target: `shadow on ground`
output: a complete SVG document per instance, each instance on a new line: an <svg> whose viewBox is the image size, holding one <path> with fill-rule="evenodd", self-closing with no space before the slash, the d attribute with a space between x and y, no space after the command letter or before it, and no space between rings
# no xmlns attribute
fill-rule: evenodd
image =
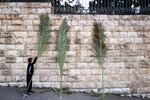
<svg viewBox="0 0 150 100"><path fill-rule="evenodd" d="M26 98L23 98L22 94L24 90L23 88L5 87L0 87L0 100L60 100L59 96L59 95L53 93L47 92L45 92L41 93L41 91L37 89L34 91L37 93L34 93ZM64 95L62 99L61 100L100 100L100 98L98 97L88 96L82 95L84 94L75 93L74 94L68 95ZM150 100L148 99L139 98L133 97L123 97L119 96L109 95L105 97L105 100Z"/></svg>

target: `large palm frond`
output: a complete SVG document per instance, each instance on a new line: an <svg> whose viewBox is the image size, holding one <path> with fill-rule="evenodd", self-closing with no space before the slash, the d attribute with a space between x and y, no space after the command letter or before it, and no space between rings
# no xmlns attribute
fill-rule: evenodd
<svg viewBox="0 0 150 100"><path fill-rule="evenodd" d="M102 65L104 63L104 59L107 53L107 50L105 42L106 37L104 33L104 29L101 23L99 23L96 21L95 20L93 27L93 34L94 32L93 37L93 43L94 51L96 58L97 59L99 64Z"/></svg>
<svg viewBox="0 0 150 100"><path fill-rule="evenodd" d="M57 61L59 64L60 73L61 77L60 87L61 91L61 98L62 96L62 79L64 67L65 57L66 52L67 48L67 39L68 41L67 37L67 33L69 29L69 26L68 26L66 18L64 19L63 20L63 21L58 31L57 36L58 34L57 39L57 51L58 49Z"/></svg>
<svg viewBox="0 0 150 100"><path fill-rule="evenodd" d="M105 43L105 41L106 37L104 33L104 29L101 23L100 22L96 22L95 20L93 27L93 34L94 32L93 37L93 43L94 51L96 58L98 61L98 63L101 68L102 77L101 78L102 82L101 80L102 89L101 87L102 93L102 100L104 100L104 89L103 91L104 86L104 82L102 81L104 81L103 76L104 78L103 69L103 64L105 60L104 60L107 53L107 49Z"/></svg>
<svg viewBox="0 0 150 100"><path fill-rule="evenodd" d="M48 45L50 37L51 27L50 28L51 24L48 14L45 14L40 16L40 20L39 31L37 35L37 46L38 56L42 56L43 53L46 49Z"/></svg>
<svg viewBox="0 0 150 100"><path fill-rule="evenodd" d="M69 27L67 23L67 20L65 19L63 19L63 21L61 25L57 34L58 34L57 39L57 47L58 53L57 60L59 64L60 72L61 76L63 73L63 67L65 59L65 57L67 46L67 33L69 29Z"/></svg>

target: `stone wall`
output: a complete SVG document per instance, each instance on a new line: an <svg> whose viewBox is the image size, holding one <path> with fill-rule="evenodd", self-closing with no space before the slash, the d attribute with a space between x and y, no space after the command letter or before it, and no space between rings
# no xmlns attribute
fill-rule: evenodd
<svg viewBox="0 0 150 100"><path fill-rule="evenodd" d="M101 87L101 71L98 65L93 53L92 42L92 27L94 20L98 20L102 22L105 27L105 34L107 35L107 39L106 43L108 47L108 54L106 60L104 72L104 84L106 92L118 92L125 93L123 92L134 93L150 93L150 16L144 15L78 15L59 15L51 14L51 3L0 3L0 69L0 86L13 86L24 87L26 84L25 78L26 76L27 58L36 56L36 38L38 29L39 21L39 16L44 13L48 13L52 21L52 29L51 38L48 50L44 54L39 60L34 74L33 81L33 87L59 87L60 78L59 75L59 67L56 61L56 57L57 53L56 48L56 33L61 23L63 18L67 17L70 30L68 36L69 41L67 54L65 64L64 80L63 85L77 90L84 89L96 89Z"/></svg>

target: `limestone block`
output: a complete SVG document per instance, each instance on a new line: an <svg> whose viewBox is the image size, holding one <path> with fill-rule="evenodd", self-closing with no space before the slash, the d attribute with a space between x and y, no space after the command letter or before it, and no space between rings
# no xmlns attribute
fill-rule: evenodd
<svg viewBox="0 0 150 100"><path fill-rule="evenodd" d="M60 81L60 76L54 75L50 75L48 81L52 82L56 82Z"/></svg>
<svg viewBox="0 0 150 100"><path fill-rule="evenodd" d="M141 38L135 38L135 43L143 43L143 39Z"/></svg>
<svg viewBox="0 0 150 100"><path fill-rule="evenodd" d="M33 25L39 25L40 24L40 20L33 20Z"/></svg>
<svg viewBox="0 0 150 100"><path fill-rule="evenodd" d="M32 82L39 82L39 76L33 76L32 80L34 81Z"/></svg>
<svg viewBox="0 0 150 100"><path fill-rule="evenodd" d="M18 82L18 87L25 87L26 85L26 83L24 82Z"/></svg>
<svg viewBox="0 0 150 100"><path fill-rule="evenodd" d="M0 76L2 76L3 75L3 70L0 69ZM1 66L1 65L0 65ZM1 68L1 67L0 67Z"/></svg>
<svg viewBox="0 0 150 100"><path fill-rule="evenodd" d="M12 51L7 51L7 55L10 56L17 56L17 51L13 50L14 51L10 50Z"/></svg>
<svg viewBox="0 0 150 100"><path fill-rule="evenodd" d="M34 31L39 31L39 26L35 26L33 27Z"/></svg>
<svg viewBox="0 0 150 100"><path fill-rule="evenodd" d="M82 31L83 31L83 27L78 26L74 26L69 29L75 32Z"/></svg>
<svg viewBox="0 0 150 100"><path fill-rule="evenodd" d="M84 26L83 29L84 32L92 32L93 28L92 30L92 26Z"/></svg>
<svg viewBox="0 0 150 100"><path fill-rule="evenodd" d="M51 87L51 86L50 82L42 82L41 85L44 89L45 88Z"/></svg>
<svg viewBox="0 0 150 100"><path fill-rule="evenodd" d="M0 86L4 87L8 86L8 83L0 83Z"/></svg>
<svg viewBox="0 0 150 100"><path fill-rule="evenodd" d="M51 87L60 88L60 82L54 82L50 83L51 85Z"/></svg>
<svg viewBox="0 0 150 100"><path fill-rule="evenodd" d="M23 20L27 20L27 15L25 14L19 14L19 18L17 19Z"/></svg>
<svg viewBox="0 0 150 100"><path fill-rule="evenodd" d="M3 75L6 76L12 75L11 74L11 70L9 69L4 69L3 71Z"/></svg>
<svg viewBox="0 0 150 100"><path fill-rule="evenodd" d="M142 94L145 93L149 93L150 92L150 88L148 87L139 87L138 89L138 93Z"/></svg>
<svg viewBox="0 0 150 100"><path fill-rule="evenodd" d="M40 82L47 82L48 80L48 75L43 75L45 76L40 76L39 79Z"/></svg>
<svg viewBox="0 0 150 100"><path fill-rule="evenodd" d="M0 20L4 20L5 19L5 15L3 14L0 15Z"/></svg>
<svg viewBox="0 0 150 100"><path fill-rule="evenodd" d="M0 57L0 62L1 62L0 67L1 69L4 65L5 61L5 57Z"/></svg>
<svg viewBox="0 0 150 100"><path fill-rule="evenodd" d="M6 63L15 63L16 62L16 58L12 56L8 56L7 58L6 56Z"/></svg>
<svg viewBox="0 0 150 100"><path fill-rule="evenodd" d="M87 20L87 24L90 26L92 26L94 22L94 21L90 19L91 20Z"/></svg>
<svg viewBox="0 0 150 100"><path fill-rule="evenodd" d="M4 44L0 44L0 46L1 50L5 50L5 45Z"/></svg>
<svg viewBox="0 0 150 100"><path fill-rule="evenodd" d="M128 32L128 37L137 38L137 32Z"/></svg>
<svg viewBox="0 0 150 100"><path fill-rule="evenodd" d="M27 34L28 37L37 37L37 32L35 32L29 31Z"/></svg>
<svg viewBox="0 0 150 100"><path fill-rule="evenodd" d="M73 88L80 88L80 83L78 82L73 82L72 87Z"/></svg>
<svg viewBox="0 0 150 100"><path fill-rule="evenodd" d="M130 93L130 88L113 88L109 89L104 89L105 93L112 93L116 94L125 93Z"/></svg>
<svg viewBox="0 0 150 100"><path fill-rule="evenodd" d="M16 59L16 63L22 63L23 61L23 57L17 57Z"/></svg>
<svg viewBox="0 0 150 100"><path fill-rule="evenodd" d="M45 76L46 75L50 75L50 70L46 69L39 69L35 70L35 75Z"/></svg>
<svg viewBox="0 0 150 100"><path fill-rule="evenodd" d="M150 30L150 29L149 25L145 25L147 26L144 26L144 30L142 31L149 32Z"/></svg>
<svg viewBox="0 0 150 100"><path fill-rule="evenodd" d="M67 51L66 54L68 57L75 57L76 56L76 52L74 51Z"/></svg>
<svg viewBox="0 0 150 100"><path fill-rule="evenodd" d="M117 44L118 42L117 43L117 38L110 38L109 41L110 44Z"/></svg>
<svg viewBox="0 0 150 100"><path fill-rule="evenodd" d="M22 82L26 80L26 76L15 76L16 78L17 83L18 82Z"/></svg>
<svg viewBox="0 0 150 100"><path fill-rule="evenodd" d="M108 20L108 16L106 15L99 15L99 18L101 21ZM98 19L98 14L97 17Z"/></svg>
<svg viewBox="0 0 150 100"><path fill-rule="evenodd" d="M80 75L81 74L81 70L79 69L70 69L69 72L70 75Z"/></svg>
<svg viewBox="0 0 150 100"><path fill-rule="evenodd" d="M34 20L35 18L35 20L39 18L40 17L36 14L28 14L28 19L30 20Z"/></svg>
<svg viewBox="0 0 150 100"><path fill-rule="evenodd" d="M2 8L2 13L4 14L8 14L12 13L12 9L8 8Z"/></svg>
<svg viewBox="0 0 150 100"><path fill-rule="evenodd" d="M21 8L13 8L12 11L12 13L21 13Z"/></svg>
<svg viewBox="0 0 150 100"><path fill-rule="evenodd" d="M77 62L77 59L74 57L66 57L65 62L68 63L73 63Z"/></svg>
<svg viewBox="0 0 150 100"><path fill-rule="evenodd" d="M122 26L117 26L115 30L116 32L120 32L124 31L124 27Z"/></svg>
<svg viewBox="0 0 150 100"><path fill-rule="evenodd" d="M71 23L72 26L76 26L80 24L79 23L78 20L72 20Z"/></svg>
<svg viewBox="0 0 150 100"><path fill-rule="evenodd" d="M82 26L87 25L87 24L86 20L79 20L79 25Z"/></svg>
<svg viewBox="0 0 150 100"><path fill-rule="evenodd" d="M150 43L150 38L145 38L143 39L144 43Z"/></svg>
<svg viewBox="0 0 150 100"><path fill-rule="evenodd" d="M37 13L45 13L45 8L37 8Z"/></svg>
<svg viewBox="0 0 150 100"><path fill-rule="evenodd" d="M95 69L91 69L92 74L91 72L92 76L94 73L94 75L98 75L102 73L101 69L99 68Z"/></svg>
<svg viewBox="0 0 150 100"><path fill-rule="evenodd" d="M18 83L14 82L10 82L9 81L8 86L13 87L17 87L18 85Z"/></svg>
<svg viewBox="0 0 150 100"><path fill-rule="evenodd" d="M124 38L124 43L135 43L135 39L138 39L136 38Z"/></svg>
<svg viewBox="0 0 150 100"><path fill-rule="evenodd" d="M0 76L0 83L5 82L5 76Z"/></svg>
<svg viewBox="0 0 150 100"><path fill-rule="evenodd" d="M37 9L35 8L28 8L28 13L31 14L35 14L37 11Z"/></svg>
<svg viewBox="0 0 150 100"><path fill-rule="evenodd" d="M33 31L33 29L34 31L33 26L27 26L27 31Z"/></svg>
<svg viewBox="0 0 150 100"><path fill-rule="evenodd" d="M33 82L33 87L36 87L41 88L42 87L41 82Z"/></svg>
<svg viewBox="0 0 150 100"><path fill-rule="evenodd" d="M25 31L27 29L26 26L8 26L7 30L10 31Z"/></svg>
<svg viewBox="0 0 150 100"><path fill-rule="evenodd" d="M28 8L21 8L21 13L24 14L28 14Z"/></svg>
<svg viewBox="0 0 150 100"><path fill-rule="evenodd" d="M1 24L5 26L6 25L11 25L11 20L2 20L2 23Z"/></svg>
<svg viewBox="0 0 150 100"><path fill-rule="evenodd" d="M22 20L12 20L12 25L23 25L24 23L24 21Z"/></svg>
<svg viewBox="0 0 150 100"><path fill-rule="evenodd" d="M5 31L4 32L8 29L7 28L6 26L2 26L0 27L1 31Z"/></svg>
<svg viewBox="0 0 150 100"><path fill-rule="evenodd" d="M22 72L23 74L23 70L21 69L13 69L12 71L12 75L16 76L21 75L23 75Z"/></svg>
<svg viewBox="0 0 150 100"><path fill-rule="evenodd" d="M110 16L106 16L108 17L108 20L119 20L120 18L120 16L118 15L114 15Z"/></svg>
<svg viewBox="0 0 150 100"><path fill-rule="evenodd" d="M0 57L4 57L5 55L5 54L4 50L0 50Z"/></svg>
<svg viewBox="0 0 150 100"><path fill-rule="evenodd" d="M11 82L12 80L12 76L6 76L6 82Z"/></svg>
<svg viewBox="0 0 150 100"><path fill-rule="evenodd" d="M64 87L70 87L68 88L72 87L72 84L67 82L63 82L62 85Z"/></svg>
<svg viewBox="0 0 150 100"><path fill-rule="evenodd" d="M78 75L78 77L77 81L84 82L91 82L92 80L92 79L91 75L85 75L87 76L83 75Z"/></svg>
<svg viewBox="0 0 150 100"><path fill-rule="evenodd" d="M90 89L93 88L94 88L94 84L93 83L95 82L87 82L89 83L85 82L80 82L80 86L79 84L80 87L89 89L90 87Z"/></svg>
<svg viewBox="0 0 150 100"><path fill-rule="evenodd" d="M80 70L82 75L91 75L91 69L82 69Z"/></svg>

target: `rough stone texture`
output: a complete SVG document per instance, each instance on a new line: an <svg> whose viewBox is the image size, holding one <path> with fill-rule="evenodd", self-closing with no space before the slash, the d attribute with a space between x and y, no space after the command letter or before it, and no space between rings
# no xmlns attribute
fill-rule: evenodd
<svg viewBox="0 0 150 100"><path fill-rule="evenodd" d="M0 70L0 86L15 86L22 87L26 84L25 80L27 61L28 57L35 57L37 53L36 50L36 41L40 15L47 12L52 20L52 30L50 43L48 49L38 61L35 71L33 79L33 87L59 87L60 83L59 67L56 61L57 52L56 49L56 31L58 30L63 18L67 18L70 29L68 36L69 43L68 46L67 54L64 66L64 72L63 81L64 79L63 87L67 86L73 89L83 90L86 89L96 89L101 88L101 70L98 65L97 61L94 56L92 45L92 32L93 24L94 20L98 20L102 22L105 28L105 33L107 37L106 42L107 47L108 45L108 53L104 67L104 84L106 92L115 93L150 93L150 29L149 25L150 21L150 17L146 15L80 15L59 15L51 14L52 9L50 3L7 3L3 4L0 4Z"/></svg>

